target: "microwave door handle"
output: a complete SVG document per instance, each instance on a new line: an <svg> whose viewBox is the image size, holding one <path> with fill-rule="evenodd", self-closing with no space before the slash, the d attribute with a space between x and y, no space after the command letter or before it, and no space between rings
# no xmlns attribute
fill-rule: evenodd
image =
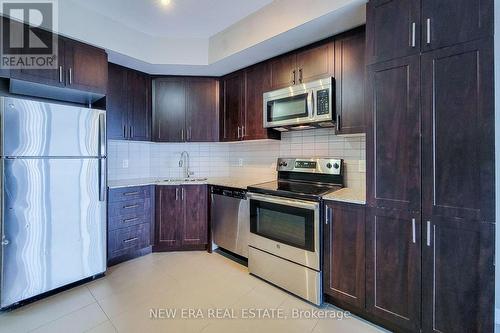
<svg viewBox="0 0 500 333"><path fill-rule="evenodd" d="M307 100L308 114L309 118L311 118L312 119L314 115L314 92L312 89L308 95Z"/></svg>

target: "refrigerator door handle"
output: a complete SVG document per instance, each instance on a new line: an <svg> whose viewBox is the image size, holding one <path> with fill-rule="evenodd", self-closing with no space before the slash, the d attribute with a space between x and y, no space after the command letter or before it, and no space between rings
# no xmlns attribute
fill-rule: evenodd
<svg viewBox="0 0 500 333"><path fill-rule="evenodd" d="M106 126L105 113L100 113L99 116L99 157L103 157L106 156Z"/></svg>
<svg viewBox="0 0 500 333"><path fill-rule="evenodd" d="M100 158L98 164L99 162L98 167L99 187L99 201L103 202L106 201L106 159L104 158Z"/></svg>

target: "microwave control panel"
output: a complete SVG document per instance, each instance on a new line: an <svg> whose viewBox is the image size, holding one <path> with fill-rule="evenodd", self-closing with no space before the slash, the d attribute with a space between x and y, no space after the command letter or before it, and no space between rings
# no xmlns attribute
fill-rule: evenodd
<svg viewBox="0 0 500 333"><path fill-rule="evenodd" d="M329 114L330 106L329 89L323 89L317 91L317 115L322 115Z"/></svg>

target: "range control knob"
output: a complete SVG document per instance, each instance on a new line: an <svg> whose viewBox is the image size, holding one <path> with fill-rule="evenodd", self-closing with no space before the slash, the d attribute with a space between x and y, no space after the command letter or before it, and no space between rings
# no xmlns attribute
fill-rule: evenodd
<svg viewBox="0 0 500 333"><path fill-rule="evenodd" d="M338 163L334 163L333 167L335 168L333 169L339 169L340 165Z"/></svg>
<svg viewBox="0 0 500 333"><path fill-rule="evenodd" d="M283 166L287 167L288 165L288 163L287 162L283 162Z"/></svg>
<svg viewBox="0 0 500 333"><path fill-rule="evenodd" d="M326 166L329 170L330 169L332 168L332 164L331 163L327 163Z"/></svg>

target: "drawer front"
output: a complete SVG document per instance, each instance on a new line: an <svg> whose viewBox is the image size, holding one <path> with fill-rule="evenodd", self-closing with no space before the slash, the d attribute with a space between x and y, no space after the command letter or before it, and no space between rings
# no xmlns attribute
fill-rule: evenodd
<svg viewBox="0 0 500 333"><path fill-rule="evenodd" d="M152 186L140 186L136 187L131 187L121 188L109 189L109 202L112 203L119 202L149 198L151 197Z"/></svg>
<svg viewBox="0 0 500 333"><path fill-rule="evenodd" d="M130 200L121 202L110 203L108 206L108 215L109 221L115 217L129 217L142 216L150 213L151 209L151 198L147 198L143 199Z"/></svg>
<svg viewBox="0 0 500 333"><path fill-rule="evenodd" d="M108 247L108 259L123 255L128 253L131 251L138 250L146 247L150 245L150 224L148 223L141 224L116 230L109 232Z"/></svg>
<svg viewBox="0 0 500 333"><path fill-rule="evenodd" d="M131 214L120 216L110 216L108 219L108 231L111 231L140 224L146 223L151 224L152 218L151 212L147 212L145 213L135 214Z"/></svg>

